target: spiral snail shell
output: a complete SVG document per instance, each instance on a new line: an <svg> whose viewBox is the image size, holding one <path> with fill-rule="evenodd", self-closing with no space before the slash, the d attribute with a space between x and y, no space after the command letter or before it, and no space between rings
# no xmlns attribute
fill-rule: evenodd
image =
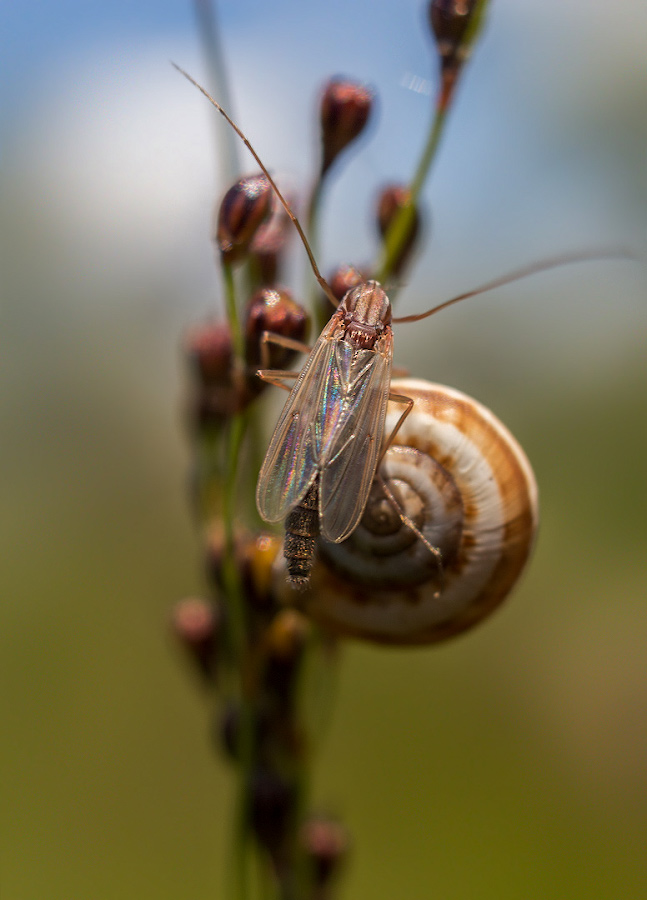
<svg viewBox="0 0 647 900"><path fill-rule="evenodd" d="M320 540L310 590L296 600L312 618L337 633L392 644L422 644L438 642L466 630L482 620L502 602L520 576L532 548L538 520L536 482L525 453L507 429L485 406L455 389L415 379L394 380L393 390L414 399L414 406L384 458L378 473L402 511L397 510L376 479L361 524L346 541L337 545ZM401 412L401 404L390 403L385 432L389 434ZM438 553L434 555L404 520L409 519Z"/></svg>

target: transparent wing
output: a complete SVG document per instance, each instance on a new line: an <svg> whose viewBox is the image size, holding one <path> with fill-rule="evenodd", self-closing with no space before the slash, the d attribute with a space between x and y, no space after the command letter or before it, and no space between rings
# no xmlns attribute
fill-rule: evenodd
<svg viewBox="0 0 647 900"><path fill-rule="evenodd" d="M389 390L392 354L390 341L384 353L366 350L356 351L348 370L343 413L328 448L325 464L321 467L320 504L321 532L326 539L336 543L345 539L356 527L363 513L377 465L382 442Z"/></svg>
<svg viewBox="0 0 647 900"><path fill-rule="evenodd" d="M257 482L256 498L258 511L266 522L279 522L302 498L318 474L323 452L322 440L334 431L335 421L321 421L339 411L331 401L331 384L340 379L335 364L335 347L338 342L327 337L327 327L317 341L286 402L270 442Z"/></svg>

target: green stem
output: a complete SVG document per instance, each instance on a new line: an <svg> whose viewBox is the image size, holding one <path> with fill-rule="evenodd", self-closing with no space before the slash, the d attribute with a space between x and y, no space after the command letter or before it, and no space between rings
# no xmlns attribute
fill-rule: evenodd
<svg viewBox="0 0 647 900"><path fill-rule="evenodd" d="M248 411L237 413L231 418L227 435L222 512L224 532L223 582L227 605L229 637L235 671L238 675L238 697L240 714L238 740L239 762L235 822L233 837L234 891L238 900L246 900L250 897L249 854L250 847L249 816L250 783L253 766L253 708L246 677L249 667L248 630L244 589L236 556L236 542L235 527L239 462L249 419ZM233 267L223 262L222 268L225 288L225 303L234 352L233 377L244 376L244 339L237 309Z"/></svg>
<svg viewBox="0 0 647 900"><path fill-rule="evenodd" d="M490 0L479 0L474 9L463 39L463 57L459 65L451 71L441 71L441 83L437 95L435 111L427 141L409 188L410 200L408 204L401 208L391 224L384 241L381 261L378 265L376 279L386 285L393 272L393 267L401 251L412 223L417 202L436 154L445 125L447 113L450 107L456 85L472 47L484 24L485 16Z"/></svg>
<svg viewBox="0 0 647 900"><path fill-rule="evenodd" d="M438 148L446 119L447 108L445 105L437 104L429 135L415 173L409 186L410 198L409 203L405 206L401 207L390 226L384 240L382 258L379 265L376 277L379 282L386 284L392 273L394 264L400 253L405 241L414 217L416 205Z"/></svg>
<svg viewBox="0 0 647 900"><path fill-rule="evenodd" d="M234 276L234 271L232 265L223 260L222 265L225 293L225 304L227 317L231 332L233 348L237 366L241 371L244 367L244 355L245 349L244 338L238 313L236 302L236 292Z"/></svg>
<svg viewBox="0 0 647 900"><path fill-rule="evenodd" d="M249 662L248 657L247 623L244 592L236 557L235 534L236 493L238 463L247 426L247 414L241 413L232 418L228 435L226 469L223 499L223 518L225 533L225 547L223 563L223 579L227 605L229 637L234 661L234 669L238 674L238 697L240 714L238 740L239 761L233 850L232 857L234 865L235 895L239 900L246 900L250 895L249 870L249 788L253 765L253 709L245 677Z"/></svg>

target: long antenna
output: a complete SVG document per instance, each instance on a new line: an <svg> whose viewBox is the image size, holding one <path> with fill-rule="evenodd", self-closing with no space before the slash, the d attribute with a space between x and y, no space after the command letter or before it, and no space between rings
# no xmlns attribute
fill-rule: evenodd
<svg viewBox="0 0 647 900"><path fill-rule="evenodd" d="M428 317L460 301L511 283L537 273L565 265L586 261L605 259L622 259L635 260L636 256L626 249L620 248L616 250L594 250L570 253L551 257L540 262L528 265L514 270L477 288L456 296L422 313L393 318L393 323L408 323L415 322Z"/></svg>
<svg viewBox="0 0 647 900"><path fill-rule="evenodd" d="M339 306L338 301L328 284L320 272L305 234L296 216L283 196L276 183L246 136L217 101L190 75L172 60L173 67L198 89L222 115L242 140L258 164L295 227L307 253L314 275L322 288L335 307Z"/></svg>

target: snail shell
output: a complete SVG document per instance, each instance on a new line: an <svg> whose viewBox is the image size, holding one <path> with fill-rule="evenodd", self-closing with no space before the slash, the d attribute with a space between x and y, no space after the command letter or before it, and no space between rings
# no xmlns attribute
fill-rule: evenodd
<svg viewBox="0 0 647 900"><path fill-rule="evenodd" d="M523 450L507 429L485 406L455 389L415 379L399 379L392 384L394 390L413 399L415 404L381 463L379 473L404 514L439 552L434 555L406 523L376 479L361 524L345 542L333 545L320 539L309 591L290 602L298 602L311 617L337 633L392 644L422 644L438 642L466 630L482 620L502 602L520 576L532 548L538 520L536 480ZM390 401L385 433L389 434L402 411L402 405Z"/></svg>

